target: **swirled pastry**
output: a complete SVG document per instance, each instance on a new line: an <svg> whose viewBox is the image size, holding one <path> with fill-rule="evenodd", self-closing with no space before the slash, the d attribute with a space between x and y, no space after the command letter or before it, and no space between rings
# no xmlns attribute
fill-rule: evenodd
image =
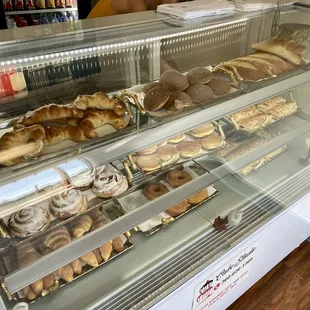
<svg viewBox="0 0 310 310"><path fill-rule="evenodd" d="M50 216L47 210L37 206L30 206L14 213L10 217L8 222L8 226L10 231L12 235L22 238L26 238L40 232L45 231L49 227L50 223Z"/></svg>
<svg viewBox="0 0 310 310"><path fill-rule="evenodd" d="M121 174L120 172L116 171L107 171L98 175L95 181L94 182L92 189L95 194L99 197L104 198L108 198L115 197L121 194L126 191L128 187L128 183L126 177Z"/></svg>
<svg viewBox="0 0 310 310"><path fill-rule="evenodd" d="M82 192L78 190L71 189L66 191L61 194L54 196L51 201L49 206L52 213L58 218L69 218L74 215L81 213L88 209L88 201L86 197Z"/></svg>

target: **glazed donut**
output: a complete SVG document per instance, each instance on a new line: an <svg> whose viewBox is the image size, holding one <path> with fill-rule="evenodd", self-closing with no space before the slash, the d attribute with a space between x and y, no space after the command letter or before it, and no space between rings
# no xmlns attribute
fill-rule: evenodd
<svg viewBox="0 0 310 310"><path fill-rule="evenodd" d="M202 150L201 145L194 141L183 141L177 145L177 147L179 151L182 158L190 158L195 157L201 154L202 152Z"/></svg>
<svg viewBox="0 0 310 310"><path fill-rule="evenodd" d="M155 144L156 145L152 145L144 149L138 151L137 154L140 155L149 155L155 153L157 149L157 145Z"/></svg>
<svg viewBox="0 0 310 310"><path fill-rule="evenodd" d="M26 238L34 235L39 232L45 231L49 227L50 223L50 216L47 210L43 209L42 207L36 206L30 206L14 213L10 217L8 223L8 228L12 235L22 238Z"/></svg>
<svg viewBox="0 0 310 310"><path fill-rule="evenodd" d="M80 190L70 189L66 191L53 197L51 201L49 206L50 210L54 215L55 217L60 218L69 218L74 215L82 213L88 209L88 202L87 198Z"/></svg>
<svg viewBox="0 0 310 310"><path fill-rule="evenodd" d="M105 171L98 175L95 181L94 181L92 189L95 195L102 198L109 198L118 196L123 193L128 189L128 183L126 178L124 175L117 171Z"/></svg>
<svg viewBox="0 0 310 310"><path fill-rule="evenodd" d="M203 201L208 198L208 190L206 189L204 189L200 191L193 195L188 198L188 203L191 204L198 204L202 202Z"/></svg>
<svg viewBox="0 0 310 310"><path fill-rule="evenodd" d="M169 192L169 190L164 184L157 182L159 183L149 183L144 186L143 192L146 198L150 199L148 200L153 200Z"/></svg>
<svg viewBox="0 0 310 310"><path fill-rule="evenodd" d="M191 181L193 179L191 175L187 172L183 170L172 170L167 173L167 180L170 185L174 188L176 188L183 185L184 184Z"/></svg>
<svg viewBox="0 0 310 310"><path fill-rule="evenodd" d="M187 200L183 200L177 204L167 209L165 212L171 216L177 216L183 213L187 210L189 206Z"/></svg>
<svg viewBox="0 0 310 310"><path fill-rule="evenodd" d="M156 155L147 155L143 156L138 156L136 160L136 163L141 170L147 172L149 172L160 169L161 167L161 162L160 158Z"/></svg>

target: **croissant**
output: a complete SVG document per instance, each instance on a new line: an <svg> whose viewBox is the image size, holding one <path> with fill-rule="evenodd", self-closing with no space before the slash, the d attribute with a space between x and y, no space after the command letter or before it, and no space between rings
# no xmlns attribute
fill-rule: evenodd
<svg viewBox="0 0 310 310"><path fill-rule="evenodd" d="M32 158L38 156L42 154L44 145L42 140L45 138L45 132L43 127L38 125L37 125L5 133L0 140L0 164L7 166L17 164L24 160L28 158Z"/></svg>
<svg viewBox="0 0 310 310"><path fill-rule="evenodd" d="M58 269L57 273L61 278L67 282L72 282L74 274L74 272L71 266L70 265L66 265Z"/></svg>
<svg viewBox="0 0 310 310"><path fill-rule="evenodd" d="M114 239L113 238L112 244L113 250L114 250L118 253L122 252L123 250L124 252L124 244L120 236L119 236Z"/></svg>
<svg viewBox="0 0 310 310"><path fill-rule="evenodd" d="M302 57L306 50L306 48L295 41L290 39L281 39L277 38L277 39L268 40L258 43L252 44L252 48L257 51L261 51L276 55L284 59L297 66L305 64L305 63Z"/></svg>
<svg viewBox="0 0 310 310"><path fill-rule="evenodd" d="M53 286L55 282L55 277L54 273L52 273L48 275L43 278L44 289L46 290Z"/></svg>
<svg viewBox="0 0 310 310"><path fill-rule="evenodd" d="M113 248L112 246L112 242L110 241L100 246L99 249L103 260L106 261L110 258Z"/></svg>
<svg viewBox="0 0 310 310"><path fill-rule="evenodd" d="M17 121L14 128L18 128L26 126L30 126L36 124L55 120L60 119L73 118L82 119L84 116L84 112L74 107L66 106L61 106L54 104L50 104L37 109L33 111L27 113Z"/></svg>
<svg viewBox="0 0 310 310"><path fill-rule="evenodd" d="M91 228L91 232L92 231L101 227L109 223L109 221L105 215L101 214L101 215L97 217L97 218L93 223Z"/></svg>
<svg viewBox="0 0 310 310"><path fill-rule="evenodd" d="M91 217L93 221L97 219L101 214L100 208L98 208L94 209L91 213L90 211L89 215Z"/></svg>
<svg viewBox="0 0 310 310"><path fill-rule="evenodd" d="M87 264L93 267L97 267L98 266L98 262L96 256L93 252L90 252L80 257L81 260Z"/></svg>
<svg viewBox="0 0 310 310"><path fill-rule="evenodd" d="M83 132L80 128L71 126L58 127L56 126L45 126L44 129L45 129L46 139L44 140L44 144L46 145L55 144L65 140L72 140L76 142L82 142L86 140L86 138Z"/></svg>
<svg viewBox="0 0 310 310"><path fill-rule="evenodd" d="M73 261L70 264L71 268L72 267L74 274L78 275L82 274L82 267L81 263L79 259L77 259Z"/></svg>
<svg viewBox="0 0 310 310"><path fill-rule="evenodd" d="M55 250L66 245L71 242L71 238L70 235L68 231L65 227L61 227L49 233L45 238L43 242L45 246L53 250Z"/></svg>
<svg viewBox="0 0 310 310"><path fill-rule="evenodd" d="M17 250L17 258L18 268L22 268L32 263L40 258L41 256L33 247L30 243L26 243L25 245L20 246ZM44 290L43 278L32 283L28 289L26 288L27 291L29 295L38 295ZM33 292L34 294L31 293Z"/></svg>
<svg viewBox="0 0 310 310"><path fill-rule="evenodd" d="M75 221L74 222L72 228L72 233L73 237L77 238L81 237L84 233L89 231L90 230L93 223L93 222L92 218L88 215L85 215L80 217Z"/></svg>
<svg viewBox="0 0 310 310"><path fill-rule="evenodd" d="M126 115L122 116L123 117L118 116L112 111L89 110L85 112L85 116L83 120L80 122L79 126L83 131L86 137L91 139L92 138L97 138L98 134L96 133L95 129L102 126L106 124L110 124L111 125L116 129L121 129L125 128L128 124L128 122L126 119Z"/></svg>
<svg viewBox="0 0 310 310"><path fill-rule="evenodd" d="M120 116L124 114L125 110L123 106L118 102L114 100L109 98L105 93L101 92L98 92L92 95L82 95L78 96L76 100L73 102L73 106L74 106L79 109L84 110L91 108L102 110L109 110L113 111L116 115Z"/></svg>
<svg viewBox="0 0 310 310"><path fill-rule="evenodd" d="M95 255L99 265L100 264L103 262L103 257L102 259L101 253L98 247L97 249L93 250L94 255Z"/></svg>
<svg viewBox="0 0 310 310"><path fill-rule="evenodd" d="M23 291L23 293L28 300L31 301L37 298L37 294L32 290L30 286L25 287L22 291Z"/></svg>

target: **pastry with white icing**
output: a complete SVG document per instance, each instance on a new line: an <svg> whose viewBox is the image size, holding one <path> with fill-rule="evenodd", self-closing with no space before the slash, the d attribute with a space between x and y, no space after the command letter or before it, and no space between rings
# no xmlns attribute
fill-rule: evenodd
<svg viewBox="0 0 310 310"><path fill-rule="evenodd" d="M228 222L230 226L236 226L240 224L242 220L243 211L241 209L240 211L236 210L233 210L229 212L228 217Z"/></svg>
<svg viewBox="0 0 310 310"><path fill-rule="evenodd" d="M66 191L53 197L51 201L49 206L50 210L54 215L55 217L64 219L65 218L69 218L74 215L82 213L88 209L88 201L86 196L80 190L70 189Z"/></svg>
<svg viewBox="0 0 310 310"><path fill-rule="evenodd" d="M26 238L34 235L39 232L45 231L49 227L50 223L50 216L47 210L43 209L42 207L36 206L30 206L14 213L10 217L8 223L8 227L11 234L18 237L22 238Z"/></svg>
<svg viewBox="0 0 310 310"><path fill-rule="evenodd" d="M128 189L128 183L126 177L119 172L117 171L106 171L99 174L94 182L92 189L95 195L102 198L109 198L118 196L123 193Z"/></svg>

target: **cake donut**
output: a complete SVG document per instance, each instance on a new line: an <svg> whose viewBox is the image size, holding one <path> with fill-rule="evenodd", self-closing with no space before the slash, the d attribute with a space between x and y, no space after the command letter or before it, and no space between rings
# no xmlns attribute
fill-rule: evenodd
<svg viewBox="0 0 310 310"><path fill-rule="evenodd" d="M36 233L45 231L49 227L50 223L50 216L47 210L43 209L42 207L36 206L30 206L14 213L10 217L8 223L8 227L11 234L18 237L22 238L26 238L35 235Z"/></svg>
<svg viewBox="0 0 310 310"><path fill-rule="evenodd" d="M167 209L165 212L171 216L177 216L183 213L187 210L189 205L188 204L187 200L183 200L177 204Z"/></svg>
<svg viewBox="0 0 310 310"><path fill-rule="evenodd" d="M180 187L181 186L186 183L191 181L193 179L191 175L187 172L183 170L172 170L167 173L167 182L174 188Z"/></svg>
<svg viewBox="0 0 310 310"><path fill-rule="evenodd" d="M149 200L153 200L169 192L169 189L163 184L159 182L157 183L149 183L144 186L143 193L147 199L148 198Z"/></svg>
<svg viewBox="0 0 310 310"><path fill-rule="evenodd" d="M107 171L98 175L95 181L94 181L92 189L95 195L102 198L108 198L115 197L125 192L128 188L128 183L126 178L124 175L117 171Z"/></svg>
<svg viewBox="0 0 310 310"><path fill-rule="evenodd" d="M74 215L82 213L88 209L88 201L86 196L80 190L70 189L66 191L53 197L51 201L49 206L50 210L54 215L55 217L63 219L69 218Z"/></svg>
<svg viewBox="0 0 310 310"><path fill-rule="evenodd" d="M200 191L193 195L188 198L188 203L191 204L198 204L202 202L203 201L208 198L208 190L206 189L204 189Z"/></svg>
<svg viewBox="0 0 310 310"><path fill-rule="evenodd" d="M201 145L194 141L183 141L177 145L177 147L180 153L180 156L183 158L191 158L199 155L203 152L202 151Z"/></svg>

